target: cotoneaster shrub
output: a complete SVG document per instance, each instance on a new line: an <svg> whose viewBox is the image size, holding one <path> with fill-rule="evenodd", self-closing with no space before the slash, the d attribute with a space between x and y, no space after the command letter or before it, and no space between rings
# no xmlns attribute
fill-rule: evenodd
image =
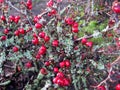
<svg viewBox="0 0 120 90"><path fill-rule="evenodd" d="M61 0L50 0L46 3L46 7L45 11L40 14L36 15L32 13L33 4L32 0L23 1L17 2L19 3L18 7L14 6L9 0L0 1L2 13L3 13L0 18L1 26L2 30L0 33L0 53L1 51L0 57L1 75L7 80L0 83L1 86L5 88L12 84L12 78L20 74L24 75L28 75L27 81L23 82L24 83L22 87L27 90L87 90L114 90L112 89L120 90L119 85L120 76L119 69L120 68L119 63L120 62L119 58L119 26L120 22L118 17L120 12L119 7L119 2L114 2L112 6L109 7L109 10L93 1L87 3L86 1L69 1L68 6L60 7L64 2ZM9 62L14 63L13 67L14 66L12 74L4 74L7 72L4 70L5 62ZM15 9L18 13L17 15L13 14L9 14L9 9L11 8ZM101 12L106 14L110 13L111 16L107 16L99 15ZM100 11L103 7L105 11ZM115 15L114 17L111 15ZM9 66L12 67L12 65Z"/></svg>

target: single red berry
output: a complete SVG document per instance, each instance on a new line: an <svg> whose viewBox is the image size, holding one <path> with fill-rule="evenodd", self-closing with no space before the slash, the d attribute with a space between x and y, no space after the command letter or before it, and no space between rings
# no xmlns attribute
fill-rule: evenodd
<svg viewBox="0 0 120 90"><path fill-rule="evenodd" d="M56 67L53 68L54 73L58 73L59 71L60 70Z"/></svg>
<svg viewBox="0 0 120 90"><path fill-rule="evenodd" d="M1 36L1 40L4 41L8 38L5 36Z"/></svg>
<svg viewBox="0 0 120 90"><path fill-rule="evenodd" d="M39 42L38 38L34 37L32 40L32 43L35 45L39 44Z"/></svg>
<svg viewBox="0 0 120 90"><path fill-rule="evenodd" d="M52 9L50 13L53 15L54 15L58 12L54 9Z"/></svg>
<svg viewBox="0 0 120 90"><path fill-rule="evenodd" d="M15 19L15 16L11 15L10 17L9 15L9 19L12 23Z"/></svg>
<svg viewBox="0 0 120 90"><path fill-rule="evenodd" d="M66 24L71 25L73 25L74 21L73 19L69 17L70 18L66 18L65 20Z"/></svg>
<svg viewBox="0 0 120 90"><path fill-rule="evenodd" d="M15 18L14 22L17 24L19 22L20 18L20 16L15 16Z"/></svg>
<svg viewBox="0 0 120 90"><path fill-rule="evenodd" d="M27 7L30 11L32 9L32 5L31 5Z"/></svg>
<svg viewBox="0 0 120 90"><path fill-rule="evenodd" d="M96 90L106 90L105 86L100 86L96 88L98 89Z"/></svg>
<svg viewBox="0 0 120 90"><path fill-rule="evenodd" d="M50 12L46 15L51 16L52 16L52 14Z"/></svg>
<svg viewBox="0 0 120 90"><path fill-rule="evenodd" d="M57 83L58 85L63 86L64 86L64 82L63 78L58 78Z"/></svg>
<svg viewBox="0 0 120 90"><path fill-rule="evenodd" d="M84 37L81 41L81 42L84 46L87 42L87 39L85 38Z"/></svg>
<svg viewBox="0 0 120 90"><path fill-rule="evenodd" d="M26 4L27 7L30 11L32 8L32 0L28 0Z"/></svg>
<svg viewBox="0 0 120 90"><path fill-rule="evenodd" d="M48 62L47 60L45 63L45 66L49 66L50 64L49 60Z"/></svg>
<svg viewBox="0 0 120 90"><path fill-rule="evenodd" d="M4 1L5 0L0 0L0 3L3 3Z"/></svg>
<svg viewBox="0 0 120 90"><path fill-rule="evenodd" d="M36 23L35 25L36 29L41 29L42 28L42 24L40 23Z"/></svg>
<svg viewBox="0 0 120 90"><path fill-rule="evenodd" d="M19 36L20 34L19 30L16 30L14 33L15 36Z"/></svg>
<svg viewBox="0 0 120 90"><path fill-rule="evenodd" d="M120 84L117 84L115 88L115 90L120 90Z"/></svg>
<svg viewBox="0 0 120 90"><path fill-rule="evenodd" d="M69 86L70 84L70 80L66 78L62 79L64 80L64 86Z"/></svg>
<svg viewBox="0 0 120 90"><path fill-rule="evenodd" d="M42 31L42 32L39 33L39 37L42 38L44 38L46 33Z"/></svg>
<svg viewBox="0 0 120 90"><path fill-rule="evenodd" d="M4 29L3 33L6 34L10 33L9 32L9 30L8 29Z"/></svg>
<svg viewBox="0 0 120 90"><path fill-rule="evenodd" d="M41 68L40 71L40 73L44 75L47 74L47 70L45 68Z"/></svg>
<svg viewBox="0 0 120 90"><path fill-rule="evenodd" d="M27 62L25 65L26 68L31 68L32 67L32 63L31 62Z"/></svg>
<svg viewBox="0 0 120 90"><path fill-rule="evenodd" d="M27 0L27 4L26 2L27 6L33 5L32 4L32 0Z"/></svg>
<svg viewBox="0 0 120 90"><path fill-rule="evenodd" d="M37 23L39 20L38 16L34 16L33 21L35 23Z"/></svg>
<svg viewBox="0 0 120 90"><path fill-rule="evenodd" d="M76 22L74 22L72 26L72 28L78 28L78 23Z"/></svg>
<svg viewBox="0 0 120 90"><path fill-rule="evenodd" d="M22 28L19 29L20 34L25 34L25 30Z"/></svg>
<svg viewBox="0 0 120 90"><path fill-rule="evenodd" d="M53 77L53 83L57 84L57 79L58 81L59 77L55 77L54 79Z"/></svg>
<svg viewBox="0 0 120 90"><path fill-rule="evenodd" d="M89 47L92 48L93 44L93 43L94 42L90 41L85 44L88 48Z"/></svg>
<svg viewBox="0 0 120 90"><path fill-rule="evenodd" d="M38 59L42 58L41 57L40 53L39 55L38 53L35 58Z"/></svg>
<svg viewBox="0 0 120 90"><path fill-rule="evenodd" d="M20 16L15 16L15 20L20 20Z"/></svg>
<svg viewBox="0 0 120 90"><path fill-rule="evenodd" d="M96 88L98 89L96 90L106 90L105 86L100 86Z"/></svg>
<svg viewBox="0 0 120 90"><path fill-rule="evenodd" d="M52 45L52 46L57 47L58 47L59 43L59 41L57 40L53 40Z"/></svg>
<svg viewBox="0 0 120 90"><path fill-rule="evenodd" d="M50 38L49 36L45 36L44 39L45 42L47 42L51 39Z"/></svg>
<svg viewBox="0 0 120 90"><path fill-rule="evenodd" d="M33 33L33 37L35 38L39 38L38 37L36 33Z"/></svg>
<svg viewBox="0 0 120 90"><path fill-rule="evenodd" d="M79 31L78 27L76 28L72 28L72 32L74 33L78 33Z"/></svg>
<svg viewBox="0 0 120 90"><path fill-rule="evenodd" d="M13 52L18 52L19 50L20 49L16 46L15 46L12 48Z"/></svg>
<svg viewBox="0 0 120 90"><path fill-rule="evenodd" d="M1 20L5 21L6 19L6 17L2 15L0 18Z"/></svg>
<svg viewBox="0 0 120 90"><path fill-rule="evenodd" d="M59 63L59 65L61 68L65 67L65 62L63 61Z"/></svg>
<svg viewBox="0 0 120 90"><path fill-rule="evenodd" d="M71 65L70 60L64 60L65 64L65 65L68 69Z"/></svg>
<svg viewBox="0 0 120 90"><path fill-rule="evenodd" d="M116 14L120 14L120 3L115 3L112 7L112 9Z"/></svg>
<svg viewBox="0 0 120 90"><path fill-rule="evenodd" d="M47 2L47 6L50 7L54 6L53 5L53 0L49 0L51 1Z"/></svg>
<svg viewBox="0 0 120 90"><path fill-rule="evenodd" d="M57 77L63 78L64 76L63 72L58 72L57 75Z"/></svg>
<svg viewBox="0 0 120 90"><path fill-rule="evenodd" d="M46 48L43 44L43 46L41 46L38 52L41 56L42 55L46 53Z"/></svg>

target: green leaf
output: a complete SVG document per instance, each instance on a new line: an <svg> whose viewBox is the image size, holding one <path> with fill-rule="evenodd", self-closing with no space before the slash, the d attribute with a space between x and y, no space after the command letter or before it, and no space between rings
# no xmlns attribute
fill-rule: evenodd
<svg viewBox="0 0 120 90"><path fill-rule="evenodd" d="M27 56L25 57L31 60L32 58L31 52L27 50L24 54L24 56Z"/></svg>
<svg viewBox="0 0 120 90"><path fill-rule="evenodd" d="M86 82L86 78L85 77L81 77L82 81L84 85L85 88L87 86Z"/></svg>
<svg viewBox="0 0 120 90"><path fill-rule="evenodd" d="M97 67L99 70L103 70L105 68L104 63L103 65L100 61L97 65Z"/></svg>
<svg viewBox="0 0 120 90"><path fill-rule="evenodd" d="M43 74L39 73L37 77L38 80L40 80L45 76Z"/></svg>
<svg viewBox="0 0 120 90"><path fill-rule="evenodd" d="M9 80L7 81L6 81L2 83L0 83L0 86L4 86L9 84L11 81Z"/></svg>

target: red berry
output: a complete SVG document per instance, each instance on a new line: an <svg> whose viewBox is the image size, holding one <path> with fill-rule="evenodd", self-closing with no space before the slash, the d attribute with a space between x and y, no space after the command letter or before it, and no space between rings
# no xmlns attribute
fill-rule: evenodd
<svg viewBox="0 0 120 90"><path fill-rule="evenodd" d="M64 86L69 86L70 84L70 80L66 78L64 78Z"/></svg>
<svg viewBox="0 0 120 90"><path fill-rule="evenodd" d="M26 4L27 7L30 11L32 8L32 0L28 0Z"/></svg>
<svg viewBox="0 0 120 90"><path fill-rule="evenodd" d="M40 53L39 55L38 53L35 58L38 59L42 58L41 57Z"/></svg>
<svg viewBox="0 0 120 90"><path fill-rule="evenodd" d="M38 38L36 33L33 33L33 37L36 38Z"/></svg>
<svg viewBox="0 0 120 90"><path fill-rule="evenodd" d="M11 15L10 17L9 15L9 20L12 21L16 20L15 19L15 16Z"/></svg>
<svg viewBox="0 0 120 90"><path fill-rule="evenodd" d="M19 48L16 46L14 46L12 50L14 51L12 52L18 52Z"/></svg>
<svg viewBox="0 0 120 90"><path fill-rule="evenodd" d="M6 19L6 17L2 15L0 18L1 20L5 21Z"/></svg>
<svg viewBox="0 0 120 90"><path fill-rule="evenodd" d="M72 28L78 28L78 23L76 22L74 22L72 26Z"/></svg>
<svg viewBox="0 0 120 90"><path fill-rule="evenodd" d="M1 36L1 40L4 41L8 38L5 36Z"/></svg>
<svg viewBox="0 0 120 90"><path fill-rule="evenodd" d="M46 48L43 44L43 46L41 46L38 52L41 56L42 55L46 53Z"/></svg>
<svg viewBox="0 0 120 90"><path fill-rule="evenodd" d="M45 66L49 66L50 64L49 60L48 62L47 60L45 63Z"/></svg>
<svg viewBox="0 0 120 90"><path fill-rule="evenodd" d="M90 41L85 44L88 48L89 47L92 48L93 44L94 43Z"/></svg>
<svg viewBox="0 0 120 90"><path fill-rule="evenodd" d="M42 24L40 23L36 23L35 25L36 29L41 29L42 28Z"/></svg>
<svg viewBox="0 0 120 90"><path fill-rule="evenodd" d="M47 70L45 68L41 68L40 71L40 73L44 75L47 74Z"/></svg>
<svg viewBox="0 0 120 90"><path fill-rule="evenodd" d="M31 5L27 7L30 11L32 9L32 5Z"/></svg>
<svg viewBox="0 0 120 90"><path fill-rule="evenodd" d="M14 22L17 23L19 22L20 18L20 16L15 16L15 18Z"/></svg>
<svg viewBox="0 0 120 90"><path fill-rule="evenodd" d="M15 16L15 20L20 20L20 16Z"/></svg>
<svg viewBox="0 0 120 90"><path fill-rule="evenodd" d="M9 32L9 30L8 29L4 29L3 33L6 34L10 33Z"/></svg>
<svg viewBox="0 0 120 90"><path fill-rule="evenodd" d="M57 77L63 78L64 76L63 72L58 72L57 75Z"/></svg>
<svg viewBox="0 0 120 90"><path fill-rule="evenodd" d="M59 45L59 41L57 40L53 40L52 45L52 46L57 47Z"/></svg>
<svg viewBox="0 0 120 90"><path fill-rule="evenodd" d="M15 36L19 36L20 34L19 30L16 30L14 33Z"/></svg>
<svg viewBox="0 0 120 90"><path fill-rule="evenodd" d="M57 83L58 85L63 86L64 86L64 80L62 78L58 78Z"/></svg>
<svg viewBox="0 0 120 90"><path fill-rule="evenodd" d="M45 32L40 32L39 35L40 38L44 38L45 36Z"/></svg>
<svg viewBox="0 0 120 90"><path fill-rule="evenodd" d="M65 62L63 61L59 63L59 64L61 68L65 67Z"/></svg>
<svg viewBox="0 0 120 90"><path fill-rule="evenodd" d="M70 60L64 60L65 64L65 65L68 69L71 65Z"/></svg>
<svg viewBox="0 0 120 90"><path fill-rule="evenodd" d="M76 28L72 28L72 32L74 33L78 33L79 32L78 27Z"/></svg>
<svg viewBox="0 0 120 90"><path fill-rule="evenodd" d="M37 16L34 16L33 22L36 23L40 20L39 19Z"/></svg>
<svg viewBox="0 0 120 90"><path fill-rule="evenodd" d="M31 62L27 62L25 65L26 68L31 68L32 67L32 63Z"/></svg>
<svg viewBox="0 0 120 90"><path fill-rule="evenodd" d="M4 1L5 0L0 0L0 3L3 3Z"/></svg>
<svg viewBox="0 0 120 90"><path fill-rule="evenodd" d="M57 84L57 79L58 81L59 77L55 77L54 79L53 77L53 83Z"/></svg>
<svg viewBox="0 0 120 90"><path fill-rule="evenodd" d="M115 88L115 90L120 90L120 84L117 84Z"/></svg>
<svg viewBox="0 0 120 90"><path fill-rule="evenodd" d="M115 3L112 7L112 9L115 13L120 14L120 3Z"/></svg>
<svg viewBox="0 0 120 90"><path fill-rule="evenodd" d="M96 90L106 90L105 86L100 86L96 88L98 89Z"/></svg>
<svg viewBox="0 0 120 90"><path fill-rule="evenodd" d="M47 6L50 7L54 6L53 5L53 0L49 0L51 1L47 2Z"/></svg>
<svg viewBox="0 0 120 90"><path fill-rule="evenodd" d="M38 38L34 37L32 40L32 43L35 45L39 44L39 42Z"/></svg>
<svg viewBox="0 0 120 90"><path fill-rule="evenodd" d="M53 71L55 72L53 73L58 73L59 71L60 70L56 67L54 67Z"/></svg>
<svg viewBox="0 0 120 90"><path fill-rule="evenodd" d="M20 34L25 34L25 30L22 28L19 29Z"/></svg>
<svg viewBox="0 0 120 90"><path fill-rule="evenodd" d="M49 36L45 36L44 39L45 42L47 42L51 39L50 38Z"/></svg>
<svg viewBox="0 0 120 90"><path fill-rule="evenodd" d="M81 42L84 46L87 42L87 39L85 38L84 37L81 41Z"/></svg>
<svg viewBox="0 0 120 90"><path fill-rule="evenodd" d="M53 15L54 15L58 12L54 9L52 9L50 13Z"/></svg>
<svg viewBox="0 0 120 90"><path fill-rule="evenodd" d="M66 18L65 20L66 24L71 25L73 25L74 21L72 18Z"/></svg>

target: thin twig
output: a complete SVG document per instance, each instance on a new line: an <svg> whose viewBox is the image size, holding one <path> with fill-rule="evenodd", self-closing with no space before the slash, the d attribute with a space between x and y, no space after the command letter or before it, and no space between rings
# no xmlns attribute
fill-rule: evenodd
<svg viewBox="0 0 120 90"><path fill-rule="evenodd" d="M7 1L8 5L15 9L16 11L24 15L25 15L27 14L23 12L19 10L19 9L12 5L13 4L9 1Z"/></svg>
<svg viewBox="0 0 120 90"><path fill-rule="evenodd" d="M107 81L111 79L110 77L111 75L111 71L113 70L113 66L119 63L117 62L120 62L120 56L118 56L117 59L112 62L111 65L110 69L108 71L108 75L106 79L105 79L96 86L90 86L96 88L107 82Z"/></svg>

